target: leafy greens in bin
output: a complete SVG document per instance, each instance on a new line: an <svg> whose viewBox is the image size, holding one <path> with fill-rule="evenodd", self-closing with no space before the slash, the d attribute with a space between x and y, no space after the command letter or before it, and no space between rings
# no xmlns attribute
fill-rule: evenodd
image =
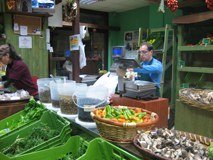
<svg viewBox="0 0 213 160"><path fill-rule="evenodd" d="M8 127L2 130L0 130L0 136L1 136L9 132L26 124L30 122L40 118L43 113L46 109L46 107L42 104L37 103L33 97L31 97L27 105L26 104L24 110L26 113L26 115L21 115L20 119L14 119L11 121L7 122L7 126L5 127Z"/></svg>
<svg viewBox="0 0 213 160"><path fill-rule="evenodd" d="M9 157L12 157L16 155L20 154L25 151L46 141L47 141L52 138L60 134L60 132L59 130L51 129L47 124L41 123L40 126L38 126L32 129L32 130L28 136L21 138L17 137L17 138L14 143L13 143L9 146L6 147L1 150L1 152Z"/></svg>

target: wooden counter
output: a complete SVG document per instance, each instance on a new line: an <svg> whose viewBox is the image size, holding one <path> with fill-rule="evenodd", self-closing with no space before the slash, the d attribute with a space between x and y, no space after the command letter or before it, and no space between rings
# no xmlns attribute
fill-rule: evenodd
<svg viewBox="0 0 213 160"><path fill-rule="evenodd" d="M114 95L113 100L113 105L116 106L120 105L127 106L142 108L153 112L157 113L159 117L159 120L154 127L160 128L165 127L167 128L168 126L168 115L169 99L165 98L160 98L153 100L146 101L144 100L137 100L125 97L121 97L118 95Z"/></svg>
<svg viewBox="0 0 213 160"><path fill-rule="evenodd" d="M27 100L19 102L7 103L1 102L0 105L0 120L1 120L8 117L9 116L10 116L24 109L25 105L29 102L28 98Z"/></svg>

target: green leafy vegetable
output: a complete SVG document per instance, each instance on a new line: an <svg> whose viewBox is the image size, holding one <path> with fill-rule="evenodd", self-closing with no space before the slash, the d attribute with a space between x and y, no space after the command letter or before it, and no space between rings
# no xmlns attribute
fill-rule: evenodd
<svg viewBox="0 0 213 160"><path fill-rule="evenodd" d="M6 147L1 150L2 153L10 157L13 156L14 156L23 152L44 142L58 135L59 135L60 131L52 129L50 127L43 123L41 123L40 126L38 126L32 129L32 130L27 137L21 138L17 138L14 143L9 146Z"/></svg>
<svg viewBox="0 0 213 160"><path fill-rule="evenodd" d="M7 129L8 127L9 131L11 131L22 126L23 126L23 125L40 118L40 117L46 109L46 107L42 104L37 103L33 97L31 97L27 105L25 105L24 112L25 110L26 114L25 116L21 116L21 118L19 119L13 119L12 121L8 122L7 123ZM4 130L0 130L0 136L1 136L7 133L8 132L4 132Z"/></svg>
<svg viewBox="0 0 213 160"><path fill-rule="evenodd" d="M212 142L209 148L209 158L213 159L213 144Z"/></svg>

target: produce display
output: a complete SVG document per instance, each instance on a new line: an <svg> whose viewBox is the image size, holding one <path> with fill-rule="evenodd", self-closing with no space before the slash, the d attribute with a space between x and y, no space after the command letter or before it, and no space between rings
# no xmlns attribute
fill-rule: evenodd
<svg viewBox="0 0 213 160"><path fill-rule="evenodd" d="M192 137L186 134L182 134L178 131L174 130L174 131L167 130L167 128L163 128L157 129L157 128L153 131L146 132L144 131L138 131L137 142L137 144L133 143L138 147L138 144L142 150L140 150L155 155L156 155L155 159L165 159L186 160L193 159L206 160L210 160L209 155L208 147L202 144L198 140L194 141L189 137Z"/></svg>
<svg viewBox="0 0 213 160"><path fill-rule="evenodd" d="M209 147L209 158L213 159L213 142Z"/></svg>
<svg viewBox="0 0 213 160"><path fill-rule="evenodd" d="M50 92L50 88L46 88L48 87L44 88L39 88L39 101L43 103L51 103L51 97Z"/></svg>
<svg viewBox="0 0 213 160"><path fill-rule="evenodd" d="M12 93L5 93L0 95L0 101L7 101L20 100L29 99L30 97L29 92L28 92L24 90L17 90L16 92Z"/></svg>
<svg viewBox="0 0 213 160"><path fill-rule="evenodd" d="M0 153L1 152L9 157L12 157L16 155L20 154L25 151L46 141L47 141L52 138L58 135L59 135L60 131L49 128L46 124L41 123L40 126L33 128L29 135L23 138L21 138L17 137L16 141L9 146L6 147L2 149L1 149Z"/></svg>
<svg viewBox="0 0 213 160"><path fill-rule="evenodd" d="M205 1L207 4L207 8L210 8L208 9L213 10L213 0L205 0Z"/></svg>
<svg viewBox="0 0 213 160"><path fill-rule="evenodd" d="M195 89L182 89L184 90L180 90L181 95L186 97L187 98L192 99L192 100L201 102L207 104L212 104L213 106L213 90L209 90Z"/></svg>
<svg viewBox="0 0 213 160"><path fill-rule="evenodd" d="M152 39L145 41L149 43L152 44L154 43L156 39Z"/></svg>
<svg viewBox="0 0 213 160"><path fill-rule="evenodd" d="M102 118L117 122L128 123L143 123L152 122L151 116L146 113L148 112L142 112L141 108L136 108L135 110L126 108L127 107L123 107L115 108L117 107L112 107L109 105L107 105L103 110L99 109L95 111L95 115L100 118Z"/></svg>
<svg viewBox="0 0 213 160"><path fill-rule="evenodd" d="M61 95L59 94L60 109L63 114L77 114L77 107L73 101L74 100L76 100L71 97L73 96L65 95Z"/></svg>
<svg viewBox="0 0 213 160"><path fill-rule="evenodd" d="M178 0L167 0L167 5L170 12L171 10L171 13L173 13L177 10L178 6Z"/></svg>
<svg viewBox="0 0 213 160"><path fill-rule="evenodd" d="M42 104L37 103L33 97L31 97L27 105L25 105L24 112L25 110L26 114L25 116L21 116L21 118L17 119L13 119L12 121L8 121L7 124L6 128L2 130L0 130L0 136L1 136L9 132L26 124L30 122L40 118L43 113L46 109L46 107Z"/></svg>

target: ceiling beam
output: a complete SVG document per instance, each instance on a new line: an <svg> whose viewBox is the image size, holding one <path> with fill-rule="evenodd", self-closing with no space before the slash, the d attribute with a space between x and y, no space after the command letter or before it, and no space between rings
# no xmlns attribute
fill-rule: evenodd
<svg viewBox="0 0 213 160"><path fill-rule="evenodd" d="M88 26L88 28L92 28L106 30L111 30L120 31L120 27L111 26L101 25L86 23L79 23L79 26ZM64 21L62 23L63 26L72 27L72 22L68 22Z"/></svg>
<svg viewBox="0 0 213 160"><path fill-rule="evenodd" d="M205 21L211 19L213 19L213 11L209 11L207 12L206 12L194 14L183 16L173 18L172 23L179 24L188 24L200 22Z"/></svg>

